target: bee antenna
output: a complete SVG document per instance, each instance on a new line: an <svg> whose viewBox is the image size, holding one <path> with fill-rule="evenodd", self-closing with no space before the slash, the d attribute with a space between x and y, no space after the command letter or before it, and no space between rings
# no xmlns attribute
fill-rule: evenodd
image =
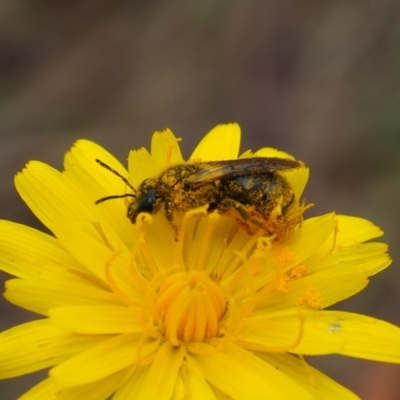
<svg viewBox="0 0 400 400"><path fill-rule="evenodd" d="M122 198L129 197L137 197L133 194L125 193L127 194L119 195L115 195L104 197L100 199L98 199L95 203L96 205L105 201L112 199Z"/></svg>
<svg viewBox="0 0 400 400"><path fill-rule="evenodd" d="M108 170L112 173L117 176L130 188L135 192L137 192L136 191L132 185L130 183L126 177L125 177L105 163L98 159L95 159L95 160L99 165ZM134 197L136 196L129 194L125 194L127 195L117 196L110 196L109 198L130 197L128 196ZM108 198L103 198L105 199L100 199L99 201L101 200L108 199Z"/></svg>

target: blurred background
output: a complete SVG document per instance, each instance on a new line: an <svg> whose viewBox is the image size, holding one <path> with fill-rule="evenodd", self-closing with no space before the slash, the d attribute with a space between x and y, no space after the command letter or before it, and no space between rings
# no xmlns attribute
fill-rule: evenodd
<svg viewBox="0 0 400 400"><path fill-rule="evenodd" d="M315 207L308 211L308 216L334 211L368 218L385 230L384 240L391 245L392 267L373 278L367 290L335 307L378 317L400 325L400 201L400 2L393 0L356 0L316 1L294 0L214 0L160 1L96 0L40 1L0 0L0 217L42 228L14 191L13 176L28 160L39 159L61 169L64 152L79 138L93 139L124 161L130 149L149 145L152 132L168 127L183 140L184 155L188 156L201 137L217 123L236 121L241 125L243 134L242 150L271 146L290 152L310 166L311 176L305 196ZM311 363L365 399L400 399L400 367L334 356L310 358ZM0 399L12 400L46 375L42 373L0 382ZM37 317L8 304L0 298L0 330Z"/></svg>

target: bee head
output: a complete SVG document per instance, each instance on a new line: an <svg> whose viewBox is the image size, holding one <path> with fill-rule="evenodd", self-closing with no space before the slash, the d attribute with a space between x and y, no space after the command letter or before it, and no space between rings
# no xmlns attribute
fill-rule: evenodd
<svg viewBox="0 0 400 400"><path fill-rule="evenodd" d="M153 186L145 186L140 192L136 200L131 202L128 207L127 215L131 222L135 224L137 216L142 212L145 212L151 214L157 211L159 207L156 201L157 200L156 191Z"/></svg>

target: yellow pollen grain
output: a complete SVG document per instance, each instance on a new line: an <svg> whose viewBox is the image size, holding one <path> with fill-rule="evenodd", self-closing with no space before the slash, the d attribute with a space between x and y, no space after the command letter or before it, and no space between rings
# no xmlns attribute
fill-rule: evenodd
<svg viewBox="0 0 400 400"><path fill-rule="evenodd" d="M287 287L287 283L291 280L290 279L285 273L284 275L282 275L278 282L276 286L276 291L284 293L288 291Z"/></svg>
<svg viewBox="0 0 400 400"><path fill-rule="evenodd" d="M282 215L282 205L284 200L283 196L280 196L277 204L270 214L270 216L269 217L275 220L276 220L278 216Z"/></svg>
<svg viewBox="0 0 400 400"><path fill-rule="evenodd" d="M300 265L298 266L297 266L290 271L290 277L293 279L298 279L303 277L307 274L308 270L308 268L304 265Z"/></svg>
<svg viewBox="0 0 400 400"><path fill-rule="evenodd" d="M283 267L289 263L293 262L295 259L295 257L293 253L289 248L285 247L286 248L283 248L277 256L277 261L279 265Z"/></svg>
<svg viewBox="0 0 400 400"><path fill-rule="evenodd" d="M322 305L321 301L316 292L312 288L308 288L305 294L302 298L298 299L297 304L299 306L306 304L310 307L314 309L318 310L322 309Z"/></svg>
<svg viewBox="0 0 400 400"><path fill-rule="evenodd" d="M263 268L260 266L255 266L257 267L253 267L252 266L251 271L253 274L254 275L258 275L262 273L263 272Z"/></svg>

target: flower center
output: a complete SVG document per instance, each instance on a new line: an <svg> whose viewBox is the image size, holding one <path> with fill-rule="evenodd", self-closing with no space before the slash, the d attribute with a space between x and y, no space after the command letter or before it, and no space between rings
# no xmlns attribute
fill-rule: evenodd
<svg viewBox="0 0 400 400"><path fill-rule="evenodd" d="M218 323L224 314L226 307L226 300L223 292L219 286L211 280L207 272L203 271L189 271L176 273L168 277L160 287L159 294L156 304L156 310L159 316L165 337L169 340L172 345L178 346L181 341L186 343L193 342L201 342L208 338L216 337L218 329Z"/></svg>

